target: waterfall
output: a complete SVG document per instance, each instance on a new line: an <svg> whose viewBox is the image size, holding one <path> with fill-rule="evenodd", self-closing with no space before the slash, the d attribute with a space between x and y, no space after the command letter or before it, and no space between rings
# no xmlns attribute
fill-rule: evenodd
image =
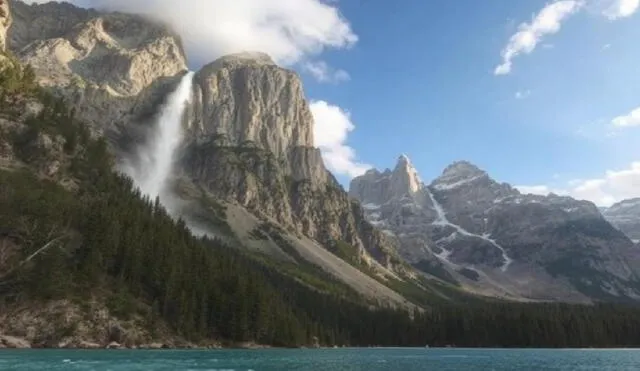
<svg viewBox="0 0 640 371"><path fill-rule="evenodd" d="M182 122L185 110L192 97L193 72L188 72L182 79L175 91L171 93L161 110L158 120L145 144L138 149L137 158L133 166L129 160L121 170L132 178L143 194L153 199L159 196L164 205L170 195L167 188L167 182L172 170L175 153L182 141Z"/></svg>

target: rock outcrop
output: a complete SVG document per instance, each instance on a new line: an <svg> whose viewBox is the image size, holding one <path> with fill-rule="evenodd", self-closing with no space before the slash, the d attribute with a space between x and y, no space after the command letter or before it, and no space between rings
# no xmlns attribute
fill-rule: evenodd
<svg viewBox="0 0 640 371"><path fill-rule="evenodd" d="M194 97L187 113L185 142L175 168L176 184L186 183L196 188L197 193L182 194L190 205L184 216L188 218L196 211L205 221L201 231L217 234L221 231L237 243L237 230L251 229L245 233L251 235L270 223L278 225L286 239L305 241L306 252L324 248L363 270L371 268L382 275L394 275L407 268L397 255L393 242L367 222L359 204L351 199L324 166L320 150L314 147L312 114L304 97L300 80L294 72L278 67L268 56L258 53L241 53L220 58L197 72L194 77ZM147 138L149 128L166 96L172 91L186 70L186 63L180 40L167 26L133 15L78 8L68 3L27 4L12 0L14 22L9 31L11 50L24 62L33 65L39 83L64 95L74 107L76 115L93 125L93 133L107 135L117 156L126 155ZM258 223L242 223L223 212L211 216L211 203L230 205L247 211ZM372 278L365 293L389 291L386 296L402 302L402 297ZM280 255L292 255L287 246L281 246ZM1 148L4 158L12 155ZM354 282L360 279L350 274L349 279ZM218 220L212 229L211 218ZM330 270L335 273L338 267L334 265ZM211 202L203 202L202 194Z"/></svg>
<svg viewBox="0 0 640 371"><path fill-rule="evenodd" d="M635 198L633 199L624 200L615 204L610 207L603 210L603 215L608 221L625 234L636 243L640 242L640 198Z"/></svg>
<svg viewBox="0 0 640 371"><path fill-rule="evenodd" d="M162 320L156 320L153 328L149 328L148 319L137 315L131 315L125 320L114 315L102 301L89 300L81 304L67 300L52 300L46 302L29 305L15 306L5 305L0 316L0 348L40 348L96 349L101 348L132 348L154 343L165 344L164 347L185 347L193 345L174 333Z"/></svg>
<svg viewBox="0 0 640 371"><path fill-rule="evenodd" d="M24 349L31 348L31 344L26 340L22 338L0 334L0 349L4 348L13 349Z"/></svg>
<svg viewBox="0 0 640 371"><path fill-rule="evenodd" d="M10 26L12 22L12 17L10 12L8 0L0 0L0 52L4 51L6 48L7 31Z"/></svg>
<svg viewBox="0 0 640 371"><path fill-rule="evenodd" d="M529 299L548 300L560 299L565 300L608 299L623 300L640 298L638 287L639 252L632 242L608 223L592 203L554 195L547 196L524 195L509 185L493 181L486 172L467 162L457 162L446 168L442 174L429 185L422 184L416 189L415 182L407 182L402 179L419 179L405 157L401 157L394 171L380 172L373 170L351 182L350 195L364 203L368 220L395 235L400 242L402 255L419 269L447 280L455 280L476 290L499 292ZM393 188L391 184L401 184L405 186Z"/></svg>
<svg viewBox="0 0 640 371"><path fill-rule="evenodd" d="M319 149L313 146L313 118L304 96L300 80L295 73L277 66L268 56L258 53L242 53L223 57L205 67L195 75L195 99L190 111L190 128L180 167L190 181L204 189L215 198L238 204L265 220L274 221L295 235L309 237L327 248L341 244L347 244L359 260L370 265L379 263L388 268L400 265L393 246L382 233L374 229L365 219L362 208L350 198L324 166Z"/></svg>
<svg viewBox="0 0 640 371"><path fill-rule="evenodd" d="M9 30L10 49L24 62L28 63L34 68L40 84L56 90L64 95L77 109L77 115L95 124L94 130L101 133L120 130L123 126L142 119L151 112L187 69L185 57L180 40L166 25L155 23L138 16L119 13L105 13L79 8L67 3L54 3L27 5L20 1L12 0L13 22Z"/></svg>

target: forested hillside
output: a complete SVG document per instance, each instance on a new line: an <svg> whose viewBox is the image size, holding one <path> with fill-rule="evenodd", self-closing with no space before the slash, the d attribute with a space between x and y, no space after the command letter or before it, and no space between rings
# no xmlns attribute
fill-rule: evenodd
<svg viewBox="0 0 640 371"><path fill-rule="evenodd" d="M305 282L304 275L282 274L283 269L298 270L305 268L277 266L267 258L250 255L216 240L193 237L183 221L173 221L157 201L143 198L129 179L113 171L112 160L104 140L90 137L84 122L77 121L63 101L40 89L34 82L32 72L13 61L0 74L0 311L0 333L26 337L34 346L60 346L62 339L77 336L102 345L114 340L113 330L87 332L93 303L103 304L111 317L124 321L131 319L149 335L145 339L123 334L116 339L131 346L163 336L159 331L167 331L173 336L201 343L218 341L229 344L253 342L278 346L298 346L315 344L365 346L369 345L404 346L442 345L475 346L640 346L640 309L633 307L611 306L571 306L555 304L527 304L487 303L478 299L464 304L432 302L427 298L421 300L424 311L409 313L403 310L374 306L347 287L314 269L307 269L309 278ZM82 308L87 323L53 325L52 329L35 328L35 334L18 327L26 311L62 300Z"/></svg>

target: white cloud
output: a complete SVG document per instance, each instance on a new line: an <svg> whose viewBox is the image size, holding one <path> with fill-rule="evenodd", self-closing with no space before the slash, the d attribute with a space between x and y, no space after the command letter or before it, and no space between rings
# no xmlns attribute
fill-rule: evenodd
<svg viewBox="0 0 640 371"><path fill-rule="evenodd" d="M640 106L629 113L625 115L619 116L614 118L611 123L617 127L623 127L640 126Z"/></svg>
<svg viewBox="0 0 640 371"><path fill-rule="evenodd" d="M522 23L518 28L518 32L512 35L507 45L502 51L502 56L503 62L495 68L494 74L499 75L510 74L512 67L512 59L523 53L528 54L532 52L543 37L547 35L556 33L560 30L561 24L566 18L581 9L584 4L583 0L561 0L546 5L533 19L530 23Z"/></svg>
<svg viewBox="0 0 640 371"><path fill-rule="evenodd" d="M515 96L516 99L524 99L530 96L531 95L531 91L529 90L525 90L521 91L517 91L514 96Z"/></svg>
<svg viewBox="0 0 640 371"><path fill-rule="evenodd" d="M350 80L349 74L345 71L340 69L334 69L329 66L326 62L322 61L316 61L314 62L305 62L302 66L304 70L308 72L312 75L320 82L333 83L337 83Z"/></svg>
<svg viewBox="0 0 640 371"><path fill-rule="evenodd" d="M261 51L269 54L280 64L291 65L321 53L327 48L347 49L357 42L358 38L347 21L341 14L336 6L321 0L160 0L69 0L74 4L84 6L144 14L171 24L182 37L192 63L198 65L207 63L224 54L245 51Z"/></svg>
<svg viewBox="0 0 640 371"><path fill-rule="evenodd" d="M602 46L602 50L606 50L610 48L611 46L611 44L606 44Z"/></svg>
<svg viewBox="0 0 640 371"><path fill-rule="evenodd" d="M547 195L553 193L560 195L566 195L565 191L557 189L553 189L546 185L533 185L529 186L523 185L515 186L521 193L528 194L543 195Z"/></svg>
<svg viewBox="0 0 640 371"><path fill-rule="evenodd" d="M600 206L609 206L614 203L626 199L640 196L640 161L631 164L627 169L606 171L603 177L583 180L578 179L566 183L566 187L551 187L543 185L529 186L516 186L522 193L528 193L546 195L550 193L554 193L560 195L567 195L577 199L586 200L591 201Z"/></svg>
<svg viewBox="0 0 640 371"><path fill-rule="evenodd" d="M333 172L337 174L353 177L361 175L372 166L356 161L356 154L353 148L349 147L346 143L348 134L356 128L352 122L349 113L338 106L329 104L325 101L311 101L310 107L314 118L314 130L315 146L319 148L322 152L323 159L328 168Z"/></svg>
<svg viewBox="0 0 640 371"><path fill-rule="evenodd" d="M622 18L628 17L634 14L638 9L640 5L640 0L608 0L609 5L603 10L602 14L611 20L616 20Z"/></svg>

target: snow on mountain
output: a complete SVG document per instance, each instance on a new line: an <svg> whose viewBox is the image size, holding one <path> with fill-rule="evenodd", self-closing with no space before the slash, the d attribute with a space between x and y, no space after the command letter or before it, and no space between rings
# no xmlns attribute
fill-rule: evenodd
<svg viewBox="0 0 640 371"><path fill-rule="evenodd" d="M392 232L400 242L400 253L411 263L428 274L454 280L464 287L485 292L501 292L512 296L530 299L583 301L602 297L631 298L640 297L640 292L636 287L640 270L640 252L629 239L610 225L602 216L599 209L592 203L556 195L543 196L522 194L509 184L496 182L484 171L469 162L461 161L453 163L428 185L424 184L408 158L403 155L398 160L394 170L379 171L371 170L351 182L349 194L363 203L367 218L375 225ZM628 202L617 209L634 210L635 203Z"/></svg>
<svg viewBox="0 0 640 371"><path fill-rule="evenodd" d="M613 225L624 233L636 243L640 242L640 198L635 198L633 199L624 200L611 206L611 207L602 210L603 216Z"/></svg>

